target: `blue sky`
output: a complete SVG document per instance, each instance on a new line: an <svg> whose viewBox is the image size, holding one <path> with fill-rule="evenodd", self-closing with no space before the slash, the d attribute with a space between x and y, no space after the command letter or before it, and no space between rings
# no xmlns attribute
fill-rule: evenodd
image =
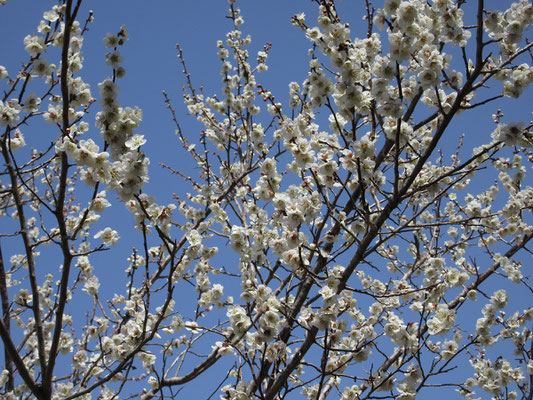
<svg viewBox="0 0 533 400"><path fill-rule="evenodd" d="M225 34L231 27L231 21L226 19L228 4L225 0L209 0L187 1L91 0L84 3L78 18L84 20L91 6L96 19L85 36L84 47L85 63L81 74L92 87L93 97L98 94L96 85L112 73L104 61L105 49L103 38L107 32L118 32L122 24L126 25L131 38L121 50L127 75L118 82L121 87L119 101L122 106L138 106L144 111L144 120L137 133L144 134L148 141L144 149L151 160L150 174L151 180L145 191L155 195L161 204L171 202L173 192L179 194L185 188L179 179L172 176L158 166L159 161L186 172L191 166L174 133L175 128L163 101L162 90L166 91L172 100L185 135L191 138L197 137L201 127L188 115L182 101L181 88L185 82L175 48L176 42L181 45L193 83L197 87L205 83L205 93L209 95L220 90L220 63L216 53L216 41L225 38ZM292 81L302 82L306 77L309 45L304 33L291 25L290 19L295 13L306 12L310 26L315 24L316 6L308 0L272 0L266 1L239 1L245 23L242 30L252 36L251 57L268 42L273 43L268 63L269 71L258 76L258 81L284 103L288 96L288 84ZM27 58L23 44L24 35L35 32L43 12L54 2L35 0L12 0L0 9L0 65L4 65L12 75ZM466 134L466 149L481 135L489 135L493 128L490 114L496 111L496 106L491 106L456 121L454 135ZM128 255L132 245L141 246L140 235L127 232L133 218L115 202L111 211L103 215L101 226L116 225L122 238L119 249ZM338 1L341 15L350 15L345 19L351 22L352 36L363 36L366 25L360 18L358 1ZM531 88L518 103L512 102L513 109L505 109L506 121L531 119ZM120 257L112 262L116 273L122 277L121 266L124 258ZM104 288L114 290L115 279L101 280ZM511 3L487 1L489 7ZM28 131L25 135L30 143L32 136L40 133ZM107 253L99 257L102 263L109 261ZM454 147L457 140L451 139L446 145ZM93 125L93 139L99 139ZM507 100L499 105L512 104ZM113 277L106 271L106 278Z"/></svg>
<svg viewBox="0 0 533 400"><path fill-rule="evenodd" d="M163 102L162 89L169 94L185 134L193 139L198 134L200 126L189 116L183 103L181 88L185 82L175 46L178 42L183 50L193 84L198 87L205 84L204 91L208 96L220 90L220 63L216 53L216 41L225 38L225 34L232 26L227 17L228 2L220 0L183 1L161 1L157 2L116 0L112 1L94 0L84 2L78 20L84 20L91 8L95 19L85 36L83 52L85 56L84 68L80 73L92 88L93 96L98 96L96 84L111 75L111 71L104 61L105 48L102 40L107 32L117 32L124 23L129 31L130 39L121 50L127 75L117 83L121 86L119 100L123 106L138 106L144 111L144 119L138 133L144 134L148 141L145 150L152 160L152 183L157 183L160 175L157 162L164 162L176 168L186 167L184 156L177 159L170 142L180 146L173 133L175 128ZM288 96L288 84L292 81L302 82L307 74L309 43L303 32L291 25L290 20L295 13L306 12L308 25L315 26L316 5L307 0L293 1L274 0L267 2L238 2L245 20L243 31L252 36L251 59L268 42L273 44L268 62L269 71L258 75L258 81L284 103ZM15 72L27 57L22 42L25 35L35 31L47 4L54 5L49 1L36 1L12 0L0 9L0 32L4 38L0 43L0 65L5 65L10 73ZM479 109L480 118L461 118L456 133L467 133L466 142L471 135L488 134L494 129L489 115L496 111L495 105ZM350 22L352 37L365 35L366 24L361 18L362 8L347 0L337 2L340 15ZM506 120L522 119L529 114L526 100L518 105L508 99L504 103L512 104L512 108L505 108ZM480 133L480 123L487 124L487 133ZM523 98L531 97L531 88ZM502 7L507 1L493 4ZM468 133L472 128L477 133Z"/></svg>
<svg viewBox="0 0 533 400"><path fill-rule="evenodd" d="M227 19L228 2L223 0L189 1L159 1L119 0L115 1L92 0L84 2L77 19L83 22L92 8L95 19L85 36L83 51L85 62L80 74L91 86L93 96L98 97L97 84L111 75L111 69L105 63L106 49L102 40L108 32L117 33L124 23L131 38L121 50L127 75L117 82L120 86L119 101L122 106L139 106L143 111L143 122L137 133L145 135L148 142L143 148L151 159L150 180L144 191L154 195L162 205L172 201L172 192L184 197L182 192L188 188L183 182L158 166L159 161L181 171L190 171L192 164L174 133L175 127L163 101L162 90L166 91L172 100L185 135L191 138L198 137L201 127L187 112L182 100L182 87L185 82L175 45L181 44L194 86L205 85L205 94L211 94L220 90L220 62L217 56L216 41L225 39L226 32L232 28L231 20ZM281 101L288 99L288 84L292 81L301 82L307 75L307 56L308 42L303 32L291 25L291 16L303 11L315 18L314 6L308 1L291 1L275 0L268 2L244 2L240 5L245 19L244 32L252 35L251 58L269 41L273 45L268 63L269 71L257 79ZM125 259L131 252L132 247L142 248L142 236L133 230L133 216L114 200L112 205L94 227L110 226L119 231L121 239L116 247L107 252L96 254L92 259L96 274L100 279L102 295L123 291ZM26 35L36 32L43 13L54 5L53 1L36 1L12 0L0 9L0 61L13 76L28 56L24 49L23 40ZM58 131L42 123L29 126L24 132L27 143L52 141ZM180 312L191 317L194 313L196 296L193 288L182 287L178 299ZM42 250L38 272L44 274L50 271L57 271L58 255L52 246ZM214 370L203 376L203 385L188 386L182 394L207 397L215 388L208 384L211 372L216 378L220 375ZM86 317L76 314L77 307L91 307L92 299L80 291L68 309L84 321ZM90 137L102 145L98 132L94 127L94 114L86 120L91 123ZM58 375L70 369L68 361L58 365ZM228 359L218 367L230 368ZM59 64L58 59L47 55L49 61ZM19 244L11 241L12 249Z"/></svg>
<svg viewBox="0 0 533 400"><path fill-rule="evenodd" d="M181 1L150 2L133 0L129 1L84 1L77 18L83 22L92 9L94 20L84 38L84 66L80 73L84 80L91 85L93 96L98 97L97 84L111 75L112 69L105 64L105 48L103 39L108 32L117 33L124 23L131 38L120 50L124 58L125 77L117 81L120 86L119 101L123 107L139 106L143 111L143 122L137 133L145 135L148 142L143 148L151 160L149 184L145 187L145 191L156 196L161 205L172 201L172 194L183 192L184 186L181 179L171 175L157 164L164 163L178 170L191 171L191 160L182 150L169 112L165 107L162 91L166 91L171 99L185 135L194 141L200 133L201 125L188 115L182 96L182 87L185 81L177 54L176 43L182 47L193 84L197 87L204 85L204 92L209 95L220 90L220 61L217 56L216 41L225 39L226 32L233 27L228 18L228 1L212 0L195 2ZM288 96L288 84L292 81L302 81L306 76L308 42L303 32L291 25L291 18L295 13L305 11L315 18L314 7L307 1L288 2L276 0L267 7L258 2L243 3L241 7L245 19L244 32L252 35L251 60L255 63L255 55L268 41L273 44L269 60L269 72L259 75L258 81L274 93L277 99L284 101ZM43 14L54 2L16 0L0 8L0 33L9 40L0 40L0 64L6 67L13 76L28 56L24 49L23 40L26 35L35 32ZM129 253L131 245L127 227L134 219L120 204L115 204L98 223L103 226L120 224L121 243ZM27 140L52 141L57 131L45 136L44 132L50 132L50 126L43 124L36 130L31 126L23 132ZM96 142L103 144L93 124L89 133ZM59 64L58 59L47 56L50 62ZM94 123L94 113L86 121Z"/></svg>

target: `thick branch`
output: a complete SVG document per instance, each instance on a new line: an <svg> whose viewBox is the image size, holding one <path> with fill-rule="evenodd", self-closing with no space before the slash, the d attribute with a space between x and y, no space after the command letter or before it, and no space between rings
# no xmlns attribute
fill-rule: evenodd
<svg viewBox="0 0 533 400"><path fill-rule="evenodd" d="M28 269L30 284L32 295L32 309L35 322L35 326L40 366L43 373L46 369L46 363L44 339L44 335L41 321L40 298L35 269L35 261L33 255L33 248L28 233L27 223L23 201L20 194L17 176L5 139L0 142L3 155L9 174L11 185L11 191L15 205L17 210L20 229L20 234L22 237L28 265Z"/></svg>
<svg viewBox="0 0 533 400"><path fill-rule="evenodd" d="M19 354L16 347L12 341L10 334L3 321L4 320L0 320L0 336L4 344L6 354L9 354L25 384L29 387L32 393L39 399L45 399L44 395L40 387L36 385L24 363Z"/></svg>
<svg viewBox="0 0 533 400"><path fill-rule="evenodd" d="M61 243L61 247L64 259L60 287L60 291L53 336L46 370L43 376L43 391L51 398L52 386L53 373L57 356L60 339L63 327L63 318L68 296L68 284L72 259L73 257L69 248L69 237L65 221L64 208L68 174L68 156L63 151L60 155L61 161L61 169L59 181L59 187L55 213L60 233ZM67 0L65 14L65 24L63 38L61 76L61 89L63 102L62 119L63 138L69 134L69 118L68 114L69 106L68 73L68 65L69 61L68 57L70 42L71 29L82 0L78 0L73 11L72 8L72 0Z"/></svg>
<svg viewBox="0 0 533 400"><path fill-rule="evenodd" d="M7 289L6 274L4 266L2 250L0 242L0 294L2 307L3 319L3 329L6 333L4 334L10 339L10 310L8 293ZM14 389L13 368L12 362L12 358L6 346L5 348L5 368L8 372L8 381L6 385L7 390L10 391Z"/></svg>

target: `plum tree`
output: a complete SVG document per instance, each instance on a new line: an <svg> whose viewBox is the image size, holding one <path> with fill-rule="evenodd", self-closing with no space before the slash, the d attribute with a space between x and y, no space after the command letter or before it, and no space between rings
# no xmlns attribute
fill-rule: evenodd
<svg viewBox="0 0 533 400"><path fill-rule="evenodd" d="M317 18L311 23L303 13L292 16L292 24L310 40L309 65L300 82L290 82L288 104L280 103L258 77L267 70L270 43L252 57L242 15L233 0L229 0L230 33L217 44L222 86L219 95L207 95L192 85L181 48L177 52L184 69L186 110L203 126L200 133L182 130L170 99L165 97L180 141L196 168L186 172L168 168L189 186L171 204L160 204L147 188L149 160L143 149L148 140L137 132L143 117L141 109L119 104L119 81L128 82L122 50L129 38L125 27L104 37L110 76L100 81L96 92L83 80L83 40L94 17L80 15L81 0L58 0L23 42L29 58L16 73L0 66L0 83L4 90L0 104L2 166L0 173L0 290L2 309L0 327L4 356L0 376L0 394L4 399L178 398L182 386L204 387L222 399L342 398L347 399L391 398L405 400L446 387L469 399L479 396L500 399L532 398L533 357L531 291L523 264L533 232L532 218L533 190L525 176L533 158L532 122L506 120L503 99L519 99L533 80L531 44L524 36L533 18L533 6L526 0L507 4L504 10L485 9L485 1L419 0L386 0L380 5L361 1L360 15L351 19L337 11L335 1L316 0ZM128 237L140 238L142 245L124 256L115 248L125 227L94 225L112 203L134 215ZM475 146L453 143L455 123L480 110L493 117L493 131L468 133ZM98 265L103 251L125 267L112 295L99 289L105 273ZM45 121L56 134L53 143L43 143L30 133ZM353 37L349 24L362 18L366 26L366 37Z"/></svg>

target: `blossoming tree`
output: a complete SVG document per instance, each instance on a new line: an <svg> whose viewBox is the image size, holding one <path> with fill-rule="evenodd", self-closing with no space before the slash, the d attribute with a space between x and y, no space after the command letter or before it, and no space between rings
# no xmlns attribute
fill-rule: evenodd
<svg viewBox="0 0 533 400"><path fill-rule="evenodd" d="M533 356L531 290L521 263L531 255L533 188L527 185L526 172L532 160L532 123L508 121L497 100L507 97L517 100L533 80L532 45L523 35L533 19L533 6L526 0L506 4L503 10L486 9L485 1L419 0L384 0L384 4L360 3L367 36L353 38L346 17L337 13L335 1L316 0L317 21L298 13L291 21L310 41L309 70L289 86L290 102L281 105L258 79L266 69L270 44L253 57L247 49L251 40L240 28L244 21L234 0L229 1L232 30L217 44L222 76L221 95L208 96L193 87L181 49L177 49L186 77L186 108L204 127L200 133L182 131L169 99L167 103L179 137L199 172L176 172L194 188L170 205L161 204L147 189L149 157L141 150L147 140L135 132L142 120L142 111L119 104L119 78L127 79L121 49L129 38L125 27L105 38L109 76L92 89L81 74L83 40L93 19L79 14L81 0L59 0L23 43L29 56L19 72L0 67L2 93L0 108L2 166L0 174L0 273L2 360L0 371L0 396L5 399L60 399L175 398L183 386L200 384L222 399L340 398L345 399L392 398L406 400L447 386L467 398L532 398ZM119 239L118 227L92 228L114 199L132 213L132 229L144 245L126 255L115 254L112 247ZM479 109L493 115L494 131L475 133L476 148L446 143L458 114L463 118ZM109 298L100 289L101 270L95 262L102 251L124 266L124 279ZM32 125L43 119L57 130L56 142L42 146L33 140ZM180 305L185 292L191 293L193 308Z"/></svg>

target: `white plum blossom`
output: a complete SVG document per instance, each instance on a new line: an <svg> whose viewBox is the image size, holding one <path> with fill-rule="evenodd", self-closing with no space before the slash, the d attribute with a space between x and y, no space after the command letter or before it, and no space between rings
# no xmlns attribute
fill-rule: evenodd
<svg viewBox="0 0 533 400"><path fill-rule="evenodd" d="M106 54L106 64L112 67L113 68L118 68L120 64L123 60L123 58L118 50L113 51L113 52Z"/></svg>
<svg viewBox="0 0 533 400"><path fill-rule="evenodd" d="M111 246L117 243L120 237L119 238L118 232L108 227L94 235L95 240L96 239L101 239L105 246Z"/></svg>
<svg viewBox="0 0 533 400"><path fill-rule="evenodd" d="M88 294L92 296L95 296L98 292L100 285L98 278L96 276L92 276L86 279L84 286L84 291Z"/></svg>
<svg viewBox="0 0 533 400"><path fill-rule="evenodd" d="M117 34L107 33L105 38L104 39L104 43L107 48L117 47L119 44L119 38Z"/></svg>
<svg viewBox="0 0 533 400"><path fill-rule="evenodd" d="M44 41L44 37L35 35L27 35L24 39L25 50L31 55L29 56L35 57L40 54L44 52L46 47Z"/></svg>
<svg viewBox="0 0 533 400"><path fill-rule="evenodd" d="M504 142L505 145L513 147L514 146L533 147L533 134L525 130L523 121L518 123L514 123L504 124L498 125L497 129L492 133L492 136L495 140Z"/></svg>
<svg viewBox="0 0 533 400"><path fill-rule="evenodd" d="M125 142L126 147L127 147L131 150L135 150L146 143L147 142L143 135L134 135Z"/></svg>
<svg viewBox="0 0 533 400"><path fill-rule="evenodd" d="M450 309L444 304L439 304L436 308L436 310L432 318L428 322L428 330L431 335L436 335L443 334L449 331L454 325L456 316L455 311Z"/></svg>
<svg viewBox="0 0 533 400"><path fill-rule="evenodd" d="M23 111L28 112L36 112L39 108L40 102L41 104L41 99L34 93L32 93L24 99L23 108L22 106Z"/></svg>
<svg viewBox="0 0 533 400"><path fill-rule="evenodd" d="M19 104L17 99L12 99L4 103L0 99L0 126L6 126L13 127L20 119L19 115L21 108Z"/></svg>
<svg viewBox="0 0 533 400"><path fill-rule="evenodd" d="M231 346L226 342L220 342L220 341L215 343L215 346L212 346L213 350L216 350L220 355L224 356L233 354L234 352Z"/></svg>
<svg viewBox="0 0 533 400"><path fill-rule="evenodd" d="M11 133L11 137L8 140L8 142L10 150L16 150L21 148L25 146L26 144L24 137L21 131L17 128L14 132Z"/></svg>
<svg viewBox="0 0 533 400"><path fill-rule="evenodd" d="M44 57L40 57L40 58L34 61L32 72L34 73L41 78L44 78L49 75L52 70L52 67Z"/></svg>
<svg viewBox="0 0 533 400"><path fill-rule="evenodd" d="M104 191L100 191L96 196L92 202L91 207L94 211L98 212L102 212L107 208L111 206L111 204L106 198L106 192Z"/></svg>

